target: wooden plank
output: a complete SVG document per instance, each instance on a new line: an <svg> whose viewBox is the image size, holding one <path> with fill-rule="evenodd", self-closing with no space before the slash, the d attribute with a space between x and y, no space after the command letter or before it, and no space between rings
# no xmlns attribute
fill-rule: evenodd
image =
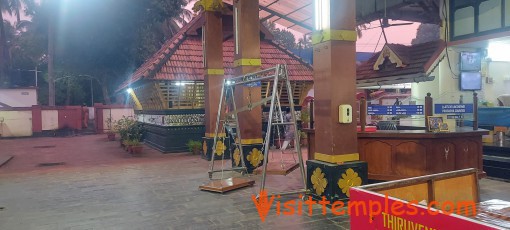
<svg viewBox="0 0 510 230"><path fill-rule="evenodd" d="M296 169L300 167L298 163L289 163L273 162L269 162L267 166L266 174L273 175L287 175ZM260 168L255 169L253 173L256 175L258 174L262 174L264 166L258 167Z"/></svg>
<svg viewBox="0 0 510 230"><path fill-rule="evenodd" d="M478 202L478 196L476 184L477 179L476 174L471 174L453 178L435 180L434 185L434 191L435 201L440 203L449 202L453 202L455 205L459 202L469 201Z"/></svg>
<svg viewBox="0 0 510 230"><path fill-rule="evenodd" d="M415 201L420 202L424 200L427 202L434 201L429 199L428 188L428 183L421 183L419 184L402 187L390 189L383 190L379 190L378 193L386 195L407 201Z"/></svg>
<svg viewBox="0 0 510 230"><path fill-rule="evenodd" d="M3 156L0 156L0 167L8 163L13 157L12 155L7 155Z"/></svg>
<svg viewBox="0 0 510 230"><path fill-rule="evenodd" d="M250 179L244 178L228 178L226 179L218 180L214 180L207 184L206 184L199 186L200 191L201 190L214 192L223 193L242 188L254 185L255 181Z"/></svg>

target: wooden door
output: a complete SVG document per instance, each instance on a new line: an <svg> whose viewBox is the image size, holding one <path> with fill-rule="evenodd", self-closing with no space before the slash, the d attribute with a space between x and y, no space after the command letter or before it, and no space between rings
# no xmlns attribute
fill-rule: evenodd
<svg viewBox="0 0 510 230"><path fill-rule="evenodd" d="M477 168L480 169L479 166L480 165L479 158L481 158L481 154L480 147L481 149L481 144L474 140L470 139L464 139L456 141L456 150L457 156L455 164L455 169Z"/></svg>
<svg viewBox="0 0 510 230"><path fill-rule="evenodd" d="M368 171L369 174L382 175L392 175L392 147L389 143L381 141L370 141L368 142L361 142L363 150L362 159L367 162L369 166Z"/></svg>
<svg viewBox="0 0 510 230"><path fill-rule="evenodd" d="M407 177L412 177L426 175L426 161L427 149L425 145L417 140L415 141L409 141L400 143L395 146L394 167L395 173L400 176Z"/></svg>
<svg viewBox="0 0 510 230"><path fill-rule="evenodd" d="M430 174L445 172L452 171L455 169L456 149L454 144L450 142L444 141L435 140L431 140L428 144L427 159L427 173Z"/></svg>

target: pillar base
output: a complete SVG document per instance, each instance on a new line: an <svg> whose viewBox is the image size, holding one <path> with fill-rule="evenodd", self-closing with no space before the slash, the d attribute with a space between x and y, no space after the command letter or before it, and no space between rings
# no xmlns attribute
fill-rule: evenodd
<svg viewBox="0 0 510 230"><path fill-rule="evenodd" d="M311 192L313 200L322 200L323 196L332 203L336 201L343 201L349 199L349 189L352 185L359 186L368 184L368 172L367 163L362 161L354 161L341 164L335 164L314 160L308 160L306 164L307 166L307 186Z"/></svg>
<svg viewBox="0 0 510 230"><path fill-rule="evenodd" d="M247 170L248 174L252 174L256 168L262 166L264 157L264 153L262 151L263 144L253 144L245 145L247 144L243 145L243 157ZM240 152L235 145L232 148L233 153L232 158L232 166L235 167L241 167L241 156Z"/></svg>
<svg viewBox="0 0 510 230"><path fill-rule="evenodd" d="M204 160L210 161L212 156L214 155L214 159L217 160L227 159L231 159L231 145L230 138L226 137L219 137L217 140L218 143L217 146L218 151L213 151L214 143L214 137L203 137L202 145L203 147L201 151L201 155Z"/></svg>

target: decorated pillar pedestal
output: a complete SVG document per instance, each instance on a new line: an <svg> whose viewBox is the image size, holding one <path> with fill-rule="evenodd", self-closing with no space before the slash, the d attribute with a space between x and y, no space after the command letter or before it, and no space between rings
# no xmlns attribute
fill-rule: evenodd
<svg viewBox="0 0 510 230"><path fill-rule="evenodd" d="M343 201L348 200L350 196L349 192L349 188L355 186L365 185L368 183L367 162L357 161L347 162L343 164L335 164L314 160L309 160L307 163L307 186L311 192L313 200L322 200L323 196L331 204L336 201Z"/></svg>
<svg viewBox="0 0 510 230"><path fill-rule="evenodd" d="M214 149L213 151L214 145L214 137L209 136L203 137L202 146L202 158L206 160L210 161L213 155L215 160L230 159L232 154L231 147L230 148L231 144L230 138L226 137L226 135L224 134L220 134L216 141L217 142L215 151Z"/></svg>
<svg viewBox="0 0 510 230"><path fill-rule="evenodd" d="M263 165L264 153L262 150L263 146L262 143L254 143L248 144L249 143L241 145L243 146L243 151L242 149L243 154L241 156L241 152L236 145L232 145L232 167L242 167L241 159L244 159L245 165L247 169L248 174L252 174L255 169Z"/></svg>

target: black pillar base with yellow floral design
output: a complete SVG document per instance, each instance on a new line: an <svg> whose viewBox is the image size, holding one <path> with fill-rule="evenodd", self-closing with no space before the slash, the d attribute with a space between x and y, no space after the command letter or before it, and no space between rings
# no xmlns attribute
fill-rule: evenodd
<svg viewBox="0 0 510 230"><path fill-rule="evenodd" d="M216 160L227 159L231 159L230 142L231 144L230 139L231 138L225 137L225 135L220 135L217 139L217 144L216 149L217 150L213 151L214 143L214 137L203 137L201 154L203 159L210 161L211 160L211 156L214 156L215 161Z"/></svg>
<svg viewBox="0 0 510 230"><path fill-rule="evenodd" d="M233 145L232 146L232 166L235 167L240 167L242 166L241 161L241 157L243 157L247 170L248 174L252 174L255 169L263 165L264 154L262 150L263 145L261 144L243 144L243 156L241 156L241 154L237 146Z"/></svg>
<svg viewBox="0 0 510 230"><path fill-rule="evenodd" d="M336 201L348 200L350 195L349 190L350 187L364 185L368 184L368 171L366 162L358 161L346 162L342 164L335 164L314 160L309 160L307 163L307 186L311 192L314 200L322 200L322 196L332 203Z"/></svg>

